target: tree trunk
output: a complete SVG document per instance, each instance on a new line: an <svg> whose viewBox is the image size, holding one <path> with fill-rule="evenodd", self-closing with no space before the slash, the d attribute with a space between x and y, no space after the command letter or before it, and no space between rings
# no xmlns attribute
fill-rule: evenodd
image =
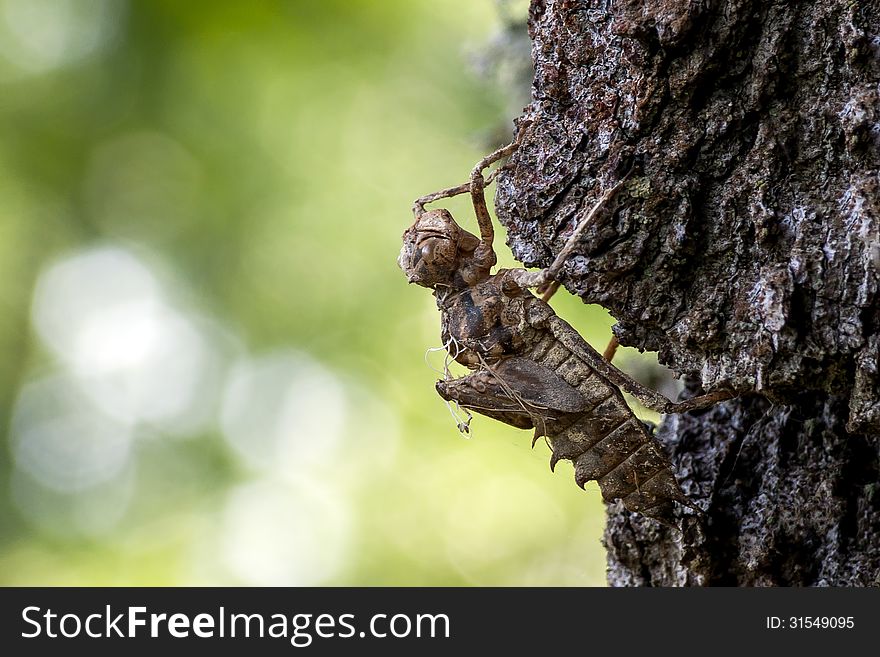
<svg viewBox="0 0 880 657"><path fill-rule="evenodd" d="M681 534L610 504L605 538L611 585L880 585L880 494L878 486L880 419L878 352L880 337L878 213L880 178L880 3L843 0L804 0L799 2L646 0L533 0L529 18L535 73L532 101L519 120L523 142L500 179L495 203L515 257L527 266L547 266L597 197L631 170L629 181L614 203L587 229L578 254L570 258L560 278L569 291L608 309L618 321L614 331L622 344L659 352L659 361L689 380L688 393L728 386L743 396L700 413L666 417L658 431L686 493L707 510L706 524Z"/></svg>

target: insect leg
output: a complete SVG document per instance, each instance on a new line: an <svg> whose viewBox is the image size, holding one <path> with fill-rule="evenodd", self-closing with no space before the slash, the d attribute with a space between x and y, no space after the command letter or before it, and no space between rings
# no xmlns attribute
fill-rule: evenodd
<svg viewBox="0 0 880 657"><path fill-rule="evenodd" d="M619 346L619 342L616 336L612 334L611 338L603 353L603 357L610 363L613 359Z"/></svg>
<svg viewBox="0 0 880 657"><path fill-rule="evenodd" d="M578 356L610 382L636 397L644 406L661 414L680 413L707 407L724 400L738 396L734 391L716 391L677 403L670 400L661 394L643 385L610 363L608 359L597 351L569 324L554 314L546 319L548 329L567 349ZM507 271L507 282L524 288L535 287L546 282L545 274L549 270L533 271L519 269ZM615 338L606 350L612 356L616 349Z"/></svg>
<svg viewBox="0 0 880 657"><path fill-rule="evenodd" d="M557 316L548 318L548 327L554 336L570 351L585 361L602 376L638 399L644 406L661 414L680 413L707 407L719 402L736 396L736 392L719 390L678 403L673 402L661 394L644 386L609 362L580 336L574 328Z"/></svg>
<svg viewBox="0 0 880 657"><path fill-rule="evenodd" d="M511 280L521 287L526 288L537 288L548 285L557 280L558 275L567 259L571 256L577 246L583 232L590 223L598 211L616 194L628 178L629 173L603 194L594 204L586 216L579 224L551 265L545 269L536 271L518 270L510 273L514 276Z"/></svg>
<svg viewBox="0 0 880 657"><path fill-rule="evenodd" d="M413 206L413 213L417 219L425 211L425 205L444 198L448 198L471 192L471 183L467 182L456 186L443 189L421 197L415 200ZM498 172L497 170L490 173L486 178L484 182L484 186L490 184L494 180Z"/></svg>
<svg viewBox="0 0 880 657"><path fill-rule="evenodd" d="M558 280L558 275L567 259L573 254L583 233L590 224L598 211L610 201L622 187L627 180L632 170L604 193L593 205L585 217L579 223L573 234L569 238L562 249L549 267L539 271L517 270L513 275L512 281L524 288L533 288L547 285Z"/></svg>
<svg viewBox="0 0 880 657"><path fill-rule="evenodd" d="M508 156L515 151L519 142L515 140L509 144L498 149L478 162L471 173L470 184L470 192L475 211L476 217L480 229L481 239L485 249L491 250L494 237L494 230L485 199L484 189L490 180L484 178L482 173L488 166L504 157Z"/></svg>
<svg viewBox="0 0 880 657"><path fill-rule="evenodd" d="M632 170L626 174L614 185L603 193L601 197L596 201L587 214L580 222L550 266L544 270L547 280L556 280L565 262L573 253L577 247L583 233L590 224L599 210L613 198L627 181Z"/></svg>
<svg viewBox="0 0 880 657"><path fill-rule="evenodd" d="M714 405L720 402L737 396L735 392L722 390L718 390L679 402L670 404L665 412L668 413L682 413L709 407Z"/></svg>
<svg viewBox="0 0 880 657"><path fill-rule="evenodd" d="M559 282L555 281L550 281L538 289L538 293L542 294L541 300L548 304L550 300L558 290L560 286Z"/></svg>

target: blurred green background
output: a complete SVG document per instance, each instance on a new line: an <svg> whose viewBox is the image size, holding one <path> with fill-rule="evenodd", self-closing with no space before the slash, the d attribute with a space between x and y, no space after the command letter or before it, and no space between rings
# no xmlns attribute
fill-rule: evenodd
<svg viewBox="0 0 880 657"><path fill-rule="evenodd" d="M474 72L471 59L502 29L497 8L490 0L215 2L56 0L0 0L0 346L0 410L5 435L0 457L0 583L7 585L603 585L603 509L595 482L580 492L565 462L551 475L546 445L529 448L530 435L478 417L466 441L432 387L442 355L424 351L439 344L439 318L430 291L407 285L395 262L413 197L462 181L502 128L509 133L512 96ZM553 304L594 343L605 344L612 319L561 292ZM463 223L472 220L464 199L449 204Z"/></svg>

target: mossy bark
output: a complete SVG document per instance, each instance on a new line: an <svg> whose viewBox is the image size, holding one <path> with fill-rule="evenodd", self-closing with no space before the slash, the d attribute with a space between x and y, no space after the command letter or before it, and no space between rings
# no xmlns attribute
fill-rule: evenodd
<svg viewBox="0 0 880 657"><path fill-rule="evenodd" d="M496 207L515 257L528 266L548 266L595 198L631 170L628 185L586 231L579 253L569 260L560 278L569 291L608 309L618 321L614 330L622 344L658 352L660 361L690 381L690 391L731 386L744 396L701 413L666 417L657 434L669 452L686 493L708 510L705 530L680 534L611 505L606 533L610 584L869 585L880 583L880 408L878 271L880 256L880 4L842 0L810 0L798 2L646 0L532 0L529 19L535 69L532 101L519 119L523 142L498 180Z"/></svg>

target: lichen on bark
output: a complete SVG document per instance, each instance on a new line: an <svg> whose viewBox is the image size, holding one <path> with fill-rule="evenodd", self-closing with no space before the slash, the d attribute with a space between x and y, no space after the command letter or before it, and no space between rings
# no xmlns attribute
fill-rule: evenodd
<svg viewBox="0 0 880 657"><path fill-rule="evenodd" d="M880 4L832 0L796 2L645 0L533 0L528 18L535 72L532 101L519 119L523 143L497 181L496 207L515 257L528 266L547 266L596 197L632 169L631 178L615 203L586 230L580 252L569 260L560 278L569 291L608 309L616 319L615 333L623 344L658 352L659 361L689 379L691 390L732 387L744 395L702 414L666 418L657 435L668 448L685 490L709 510L705 530L680 535L611 506L606 536L611 584L879 584L880 578L880 497L877 491L880 437L880 305L878 301L880 234Z"/></svg>

